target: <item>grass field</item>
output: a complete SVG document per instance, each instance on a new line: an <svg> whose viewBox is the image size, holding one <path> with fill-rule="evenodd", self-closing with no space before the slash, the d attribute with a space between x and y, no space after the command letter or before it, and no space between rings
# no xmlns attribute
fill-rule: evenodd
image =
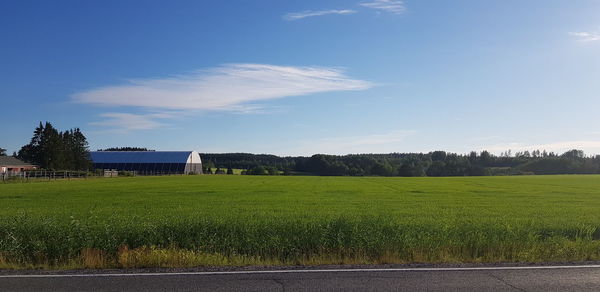
<svg viewBox="0 0 600 292"><path fill-rule="evenodd" d="M203 176L142 177L0 184L0 268L48 268L237 265L446 262L491 262L600 260L600 176L532 176L510 177L419 178L238 176Z"/></svg>

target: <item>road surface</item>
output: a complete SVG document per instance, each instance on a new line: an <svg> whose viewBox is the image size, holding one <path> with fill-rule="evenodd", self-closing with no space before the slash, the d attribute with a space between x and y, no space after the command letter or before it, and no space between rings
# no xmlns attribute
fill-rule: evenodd
<svg viewBox="0 0 600 292"><path fill-rule="evenodd" d="M600 265L582 266L504 267L460 268L343 269L324 270L244 271L222 272L143 273L79 274L21 275L0 274L0 291L462 291L466 290L489 291L600 291Z"/></svg>

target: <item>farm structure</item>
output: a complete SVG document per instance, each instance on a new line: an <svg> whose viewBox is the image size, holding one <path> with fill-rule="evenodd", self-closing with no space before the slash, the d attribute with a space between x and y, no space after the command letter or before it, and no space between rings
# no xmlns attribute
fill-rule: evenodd
<svg viewBox="0 0 600 292"><path fill-rule="evenodd" d="M141 175L156 174L202 174L202 163L199 153L195 151L92 151L90 154L94 169L106 169L122 171L130 171Z"/></svg>
<svg viewBox="0 0 600 292"><path fill-rule="evenodd" d="M14 157L8 156L0 156L0 173L20 173L20 172L29 170L33 170L37 168L36 166L22 161Z"/></svg>

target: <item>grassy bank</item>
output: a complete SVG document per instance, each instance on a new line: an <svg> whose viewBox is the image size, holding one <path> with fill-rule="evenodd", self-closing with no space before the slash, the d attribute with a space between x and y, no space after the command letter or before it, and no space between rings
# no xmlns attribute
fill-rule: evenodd
<svg viewBox="0 0 600 292"><path fill-rule="evenodd" d="M185 176L181 177L145 177L11 184L0 184L0 267L49 267L53 268L236 265L445 262L491 262L600 260L600 176L469 177L465 178L394 178Z"/></svg>

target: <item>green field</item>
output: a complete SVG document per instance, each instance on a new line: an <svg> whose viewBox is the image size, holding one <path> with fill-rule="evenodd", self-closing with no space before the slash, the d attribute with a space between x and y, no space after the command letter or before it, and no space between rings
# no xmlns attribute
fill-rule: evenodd
<svg viewBox="0 0 600 292"><path fill-rule="evenodd" d="M600 176L531 176L509 177L410 178L243 176L202 176L143 177L0 184L0 267L43 267L47 268L236 265L448 262L519 262L600 260Z"/></svg>

